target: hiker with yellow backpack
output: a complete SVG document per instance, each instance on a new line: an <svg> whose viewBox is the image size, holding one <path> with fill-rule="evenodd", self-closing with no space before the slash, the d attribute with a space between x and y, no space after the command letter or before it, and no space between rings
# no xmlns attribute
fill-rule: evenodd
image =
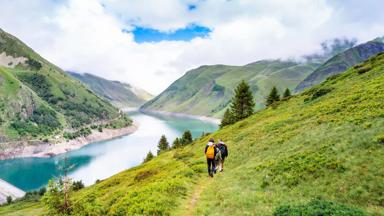
<svg viewBox="0 0 384 216"><path fill-rule="evenodd" d="M208 172L209 176L213 177L213 173L215 170L215 158L217 151L216 147L214 143L214 139L212 138L210 138L210 139L207 145L206 145L204 153L205 153L207 160Z"/></svg>

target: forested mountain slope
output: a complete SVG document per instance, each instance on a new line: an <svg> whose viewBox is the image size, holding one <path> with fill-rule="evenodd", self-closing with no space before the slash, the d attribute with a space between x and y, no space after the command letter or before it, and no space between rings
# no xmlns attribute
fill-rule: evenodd
<svg viewBox="0 0 384 216"><path fill-rule="evenodd" d="M95 124L120 118L119 110L106 101L97 96L78 81L68 75L59 68L41 57L25 44L13 36L0 29L0 110L0 141L8 141L24 139L44 139L52 137L55 135L62 135L64 129L76 130L90 124Z"/></svg>

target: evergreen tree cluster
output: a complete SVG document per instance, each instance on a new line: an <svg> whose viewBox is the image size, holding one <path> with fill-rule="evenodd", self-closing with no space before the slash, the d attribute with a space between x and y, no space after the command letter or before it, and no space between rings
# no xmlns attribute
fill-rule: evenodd
<svg viewBox="0 0 384 216"><path fill-rule="evenodd" d="M267 107L278 101L288 99L291 95L291 93L289 89L287 88L284 92L282 97L280 99L280 96L276 87L274 86L271 90L271 91L266 100L266 105Z"/></svg>
<svg viewBox="0 0 384 216"><path fill-rule="evenodd" d="M225 111L223 118L221 122L220 127L221 128L227 125L230 125L236 122L246 118L253 114L254 110L255 103L253 97L252 91L250 90L250 86L243 80L236 88L231 103L230 108ZM278 101L282 100L287 99L291 96L291 92L288 88L284 91L282 99L280 96L276 87L274 86L266 99L266 106L269 106Z"/></svg>
<svg viewBox="0 0 384 216"><path fill-rule="evenodd" d="M189 144L193 142L193 140L192 133L188 130L186 130L182 135L182 137L177 137L173 142L171 147L165 135L162 135L158 143L157 148L157 155L161 154L162 153L171 149L176 149L184 146ZM155 157L151 151L149 151L146 156L146 157L143 162L147 162L151 160Z"/></svg>

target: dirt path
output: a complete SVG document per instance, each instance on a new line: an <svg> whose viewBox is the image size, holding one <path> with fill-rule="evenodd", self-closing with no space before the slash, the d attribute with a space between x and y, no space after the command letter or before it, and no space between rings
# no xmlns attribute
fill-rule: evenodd
<svg viewBox="0 0 384 216"><path fill-rule="evenodd" d="M194 191L192 195L187 202L187 204L185 208L185 213L184 215L190 216L195 215L192 213L196 212L193 210L195 210L197 203L200 198L202 192L212 183L213 179L213 178L206 177L202 177L195 187Z"/></svg>

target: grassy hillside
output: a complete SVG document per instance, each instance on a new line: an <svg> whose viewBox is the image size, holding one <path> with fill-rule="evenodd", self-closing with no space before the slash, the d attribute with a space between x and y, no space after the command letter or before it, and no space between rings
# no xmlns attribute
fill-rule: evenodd
<svg viewBox="0 0 384 216"><path fill-rule="evenodd" d="M75 193L73 202L76 213L98 215L271 215L276 211L290 211L293 216L299 205L310 210L314 206L321 208L329 207L342 212L347 216L349 211L361 214L384 215L383 195L384 187L384 160L382 156L384 152L384 53L341 74L327 79L327 81L291 98L273 105L234 125L226 127L213 134L198 139L191 145L164 153L149 162L123 172ZM225 171L216 175L213 179L207 177L205 159L203 152L204 147L210 137L225 139L229 147L229 157L226 162ZM0 214L13 213L12 215L42 212L42 204L24 202L0 208ZM316 198L324 201L312 201Z"/></svg>
<svg viewBox="0 0 384 216"><path fill-rule="evenodd" d="M272 86L277 86L281 92L286 88L292 89L310 73L316 68L317 64L300 64L295 62L275 60L269 61L264 60L243 66L229 66L223 65L203 66L188 72L182 77L176 81L158 96L153 99L142 106L143 109L167 111L170 112L179 112L198 115L203 115L217 117L221 117L229 104L235 87L241 80L245 80L249 82L255 97L257 110L264 107L265 96L268 94Z"/></svg>
<svg viewBox="0 0 384 216"><path fill-rule="evenodd" d="M295 89L296 92L302 91L304 89L320 83L324 81L328 77L340 73L353 66L364 61L369 58L381 52L384 52L384 41L381 37L374 40L351 48L334 56L318 68L301 82Z"/></svg>
<svg viewBox="0 0 384 216"><path fill-rule="evenodd" d="M116 81L112 81L90 74L84 73L86 74L81 74L77 73L69 72L69 74L82 82L90 88L94 92L110 102L116 106L121 108L128 107L139 107L149 100L153 98L153 96L144 90L125 83L123 83Z"/></svg>
<svg viewBox="0 0 384 216"><path fill-rule="evenodd" d="M44 59L23 43L16 38L0 29L0 52L11 58L20 58L25 60L15 65L8 63L0 67L0 81L4 84L0 88L0 107L4 112L1 113L0 136L2 140L9 139L32 139L52 137L53 135L62 133L62 129L77 129L87 125L119 118L120 114L118 110L109 103L97 96L78 81L69 76L59 68Z"/></svg>

